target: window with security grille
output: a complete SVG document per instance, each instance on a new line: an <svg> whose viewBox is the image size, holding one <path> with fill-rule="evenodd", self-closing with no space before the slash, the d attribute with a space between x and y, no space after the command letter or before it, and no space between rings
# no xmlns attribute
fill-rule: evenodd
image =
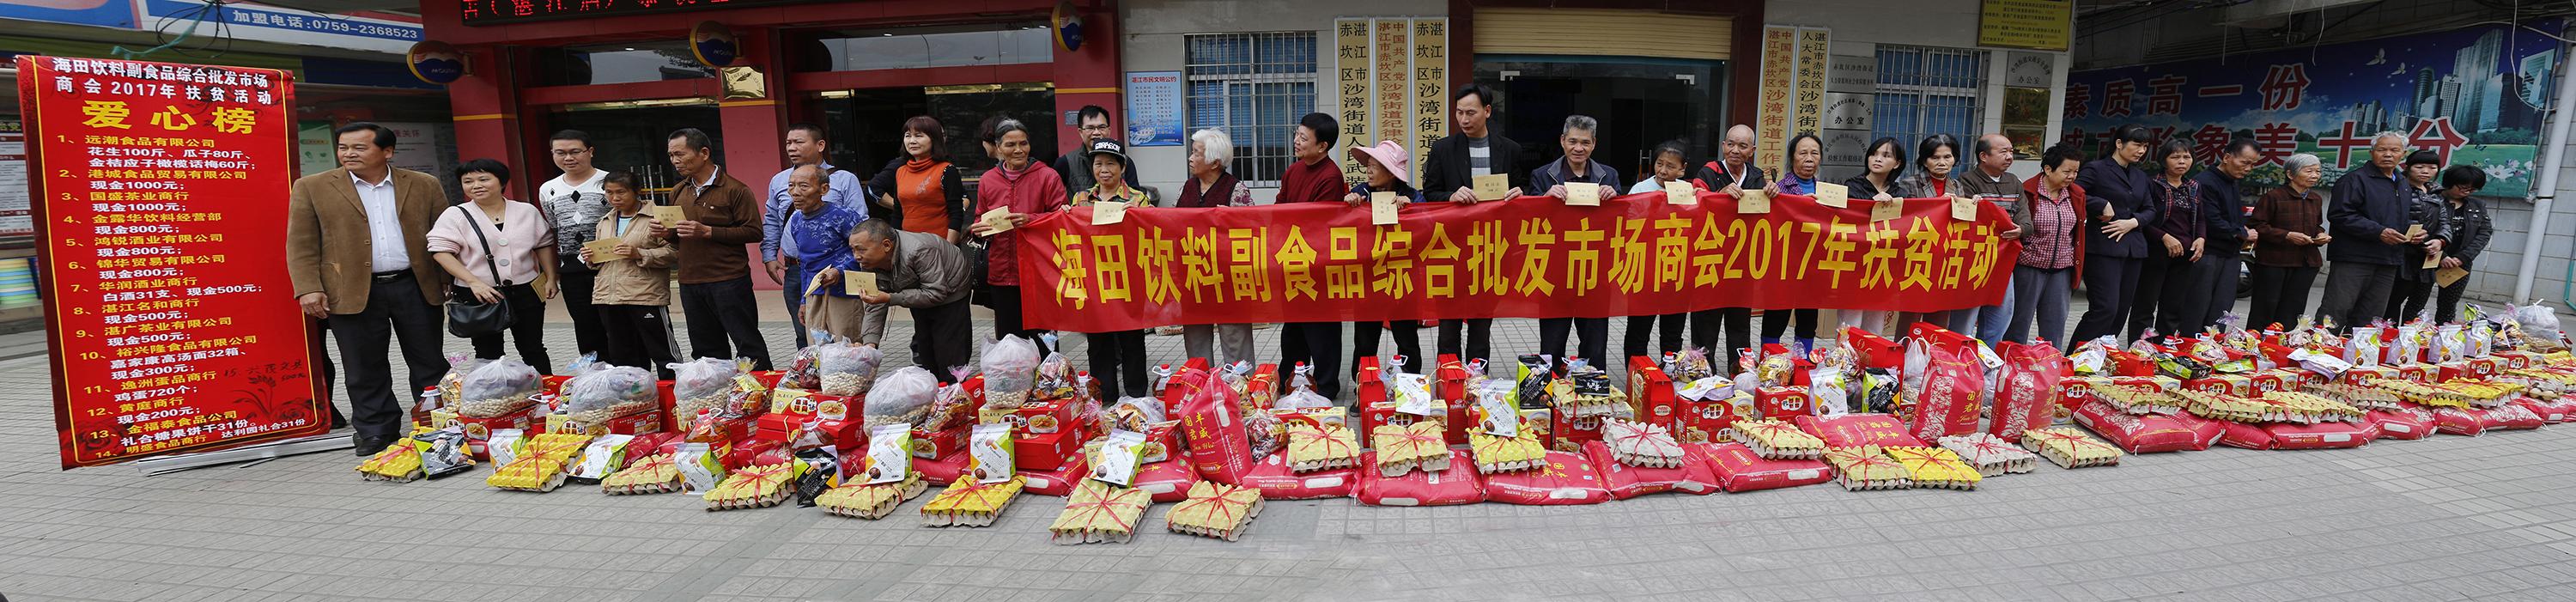
<svg viewBox="0 0 2576 602"><path fill-rule="evenodd" d="M1317 70L1317 35L1313 32L1274 32L1266 33L1204 34L1186 36L1187 121L1190 132L1210 128L1223 129L1233 140L1235 149L1229 172L1247 185L1259 187L1274 186L1293 159L1292 140L1299 117L1314 111Z"/></svg>
<svg viewBox="0 0 2576 602"><path fill-rule="evenodd" d="M1910 160L1921 139L1933 134L1948 134L1960 141L1963 156L1983 117L1982 96L1990 53L1982 50L1879 44L1877 48L1877 85L1872 123L1874 137L1894 137L1903 143Z"/></svg>

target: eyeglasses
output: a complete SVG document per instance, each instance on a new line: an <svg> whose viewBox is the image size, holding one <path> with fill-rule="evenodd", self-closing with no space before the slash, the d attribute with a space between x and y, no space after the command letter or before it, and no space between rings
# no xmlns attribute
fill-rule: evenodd
<svg viewBox="0 0 2576 602"><path fill-rule="evenodd" d="M554 156L561 157L579 156L591 152L587 149L556 149L551 151Z"/></svg>

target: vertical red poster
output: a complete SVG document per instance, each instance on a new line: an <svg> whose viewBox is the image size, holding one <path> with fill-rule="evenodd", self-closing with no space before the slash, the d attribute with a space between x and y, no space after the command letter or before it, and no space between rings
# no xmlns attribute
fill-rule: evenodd
<svg viewBox="0 0 2576 602"><path fill-rule="evenodd" d="M264 440L324 433L330 428L310 373L307 322L294 303L284 261L284 211L295 166L290 76L276 70L79 58L24 56L15 58L28 145L45 314L63 467L97 466L157 455L218 449Z"/></svg>

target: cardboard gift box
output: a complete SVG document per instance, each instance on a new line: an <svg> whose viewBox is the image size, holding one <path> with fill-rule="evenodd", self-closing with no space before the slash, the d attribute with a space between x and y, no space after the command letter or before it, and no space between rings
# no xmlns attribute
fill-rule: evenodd
<svg viewBox="0 0 2576 602"><path fill-rule="evenodd" d="M1802 387L1762 387L1755 393L1755 412L1758 417L1766 419L1791 420L1799 416L1813 415L1814 408L1809 391Z"/></svg>
<svg viewBox="0 0 2576 602"><path fill-rule="evenodd" d="M1816 459L1779 460L1762 458L1745 445L1738 443L1685 445L1686 449L1705 458L1721 489L1733 493L1818 484L1831 480L1834 474L1828 465Z"/></svg>
<svg viewBox="0 0 2576 602"><path fill-rule="evenodd" d="M2434 374L2435 370L2431 367L2423 364L2408 364L2396 367L2398 378L2412 382L2424 383L2434 381Z"/></svg>
<svg viewBox="0 0 2576 602"><path fill-rule="evenodd" d="M1356 434L1364 441L1372 441L1376 434L1382 427L1407 428L1418 422L1426 421L1442 423L1441 429L1444 433L1448 430L1446 411L1440 411L1431 416L1422 416L1397 412L1395 402L1389 401L1381 401L1363 406L1361 417L1361 430Z"/></svg>
<svg viewBox="0 0 2576 602"><path fill-rule="evenodd" d="M1843 332L1844 341L1851 348L1860 367L1893 370L1901 369L1904 361L1904 347L1873 332L1855 327L1846 327Z"/></svg>
<svg viewBox="0 0 2576 602"><path fill-rule="evenodd" d="M1517 505L1583 505L1603 503L1613 499L1587 458L1575 453L1552 451L1546 452L1537 469L1504 474L1486 475L1484 487L1487 499L1494 502Z"/></svg>
<svg viewBox="0 0 2576 602"><path fill-rule="evenodd" d="M728 471L742 470L753 466L773 464L785 461L786 450L783 443L757 440L748 440L735 444L724 458L723 463ZM773 456L764 460L764 454Z"/></svg>
<svg viewBox="0 0 2576 602"><path fill-rule="evenodd" d="M578 434L593 436L616 434L635 435L662 431L663 416L659 409L643 412L618 416L596 423L583 423L571 420L565 414L550 414L545 417L544 432Z"/></svg>
<svg viewBox="0 0 2576 602"><path fill-rule="evenodd" d="M1455 445L1467 443L1467 435L1478 422L1469 415L1475 403L1467 389L1467 380L1471 373L1451 355L1444 354L1433 384L1436 398L1442 401L1446 409L1445 436L1448 443Z"/></svg>
<svg viewBox="0 0 2576 602"><path fill-rule="evenodd" d="M1061 431L1078 430L1077 401L1069 399L1051 399L1047 400L1032 400L1011 413L1017 417L1014 431L1038 434L1054 433Z"/></svg>
<svg viewBox="0 0 2576 602"><path fill-rule="evenodd" d="M941 458L965 449L970 438L971 426L933 431L929 431L917 428L911 431L912 444L911 455L916 458Z"/></svg>
<svg viewBox="0 0 2576 602"><path fill-rule="evenodd" d="M548 375L541 377L540 382L541 389L540 393L548 395L559 395L562 386L572 377L568 375Z"/></svg>
<svg viewBox="0 0 2576 602"><path fill-rule="evenodd" d="M1692 400L1683 403L1678 426L1675 431L1676 437L1684 443L1717 443L1731 440L1731 428L1736 421L1741 418L1731 400Z"/></svg>
<svg viewBox="0 0 2576 602"><path fill-rule="evenodd" d="M1579 452L1582 442L1602 440L1604 423L1609 418L1601 416L1575 417L1568 412L1556 411L1550 414L1549 438L1545 440L1549 448L1558 451Z"/></svg>
<svg viewBox="0 0 2576 602"><path fill-rule="evenodd" d="M2253 389L2257 394L2268 393L2274 391L2294 391L2299 389L2302 385L2303 380L2296 370L2277 369L2254 374L2250 378Z"/></svg>
<svg viewBox="0 0 2576 602"><path fill-rule="evenodd" d="M2184 390L2242 396L2252 396L2255 390L2251 376L2239 374L2223 374L2202 378L2183 381Z"/></svg>
<svg viewBox="0 0 2576 602"><path fill-rule="evenodd" d="M1063 466L1080 456L1081 443L1086 440L1078 433L1067 429L1050 433L1013 433L1013 454L1015 466L1023 472L1049 470ZM962 439L958 449L963 449Z"/></svg>
<svg viewBox="0 0 2576 602"><path fill-rule="evenodd" d="M1241 393L1243 403L1249 407L1264 409L1272 407L1280 393L1278 389L1281 381L1278 364L1260 364L1245 380L1244 389Z"/></svg>
<svg viewBox="0 0 2576 602"><path fill-rule="evenodd" d="M1637 356L1631 358L1627 373L1629 377L1628 396L1634 420L1675 430L1681 425L1683 406L1669 376L1660 369L1653 358Z"/></svg>
<svg viewBox="0 0 2576 602"><path fill-rule="evenodd" d="M1379 357L1361 357L1354 368L1355 400L1360 404L1372 404L1390 399L1385 383L1383 370Z"/></svg>
<svg viewBox="0 0 2576 602"><path fill-rule="evenodd" d="M521 412L490 418L477 418L458 416L453 419L465 434L469 450L477 460L490 461L486 446L492 433L506 429L521 429L527 438L545 433L545 407L540 405Z"/></svg>

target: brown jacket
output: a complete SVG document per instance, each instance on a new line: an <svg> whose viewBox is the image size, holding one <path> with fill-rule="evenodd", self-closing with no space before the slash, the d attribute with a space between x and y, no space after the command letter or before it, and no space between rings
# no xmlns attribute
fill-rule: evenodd
<svg viewBox="0 0 2576 602"><path fill-rule="evenodd" d="M367 214L345 167L298 179L291 188L287 218L286 257L295 296L319 292L326 293L329 313L343 315L360 313L368 306L372 272L372 243ZM426 252L426 233L448 204L437 178L423 173L391 167L399 218L412 273L424 300L433 306L443 303L450 276Z"/></svg>
<svg viewBox="0 0 2576 602"><path fill-rule="evenodd" d="M2294 232L2313 237L2323 234L2326 197L2313 188L2304 196L2296 194L2287 185L2267 191L2257 199L2246 223L2258 233L2253 256L2256 264L2275 267L2321 267L2324 261L2318 245L2298 245L2291 242L2286 234Z"/></svg>
<svg viewBox="0 0 2576 602"><path fill-rule="evenodd" d="M675 249L660 239L652 237L645 223L651 219L650 213L639 213L620 239L635 249L636 256L629 258L596 258L604 261L592 264L597 271L591 303L604 305L668 306L670 269ZM597 223L596 232L603 238L615 237L617 214L612 211ZM569 251L577 256L580 248Z"/></svg>
<svg viewBox="0 0 2576 602"><path fill-rule="evenodd" d="M713 231L711 236L703 238L681 238L677 244L681 259L677 265L678 281L684 285L720 282L749 276L750 256L745 247L762 241L762 203L746 186L719 167L712 185L701 188L696 182L683 182L675 187L674 204L683 208L684 218L710 227Z"/></svg>

